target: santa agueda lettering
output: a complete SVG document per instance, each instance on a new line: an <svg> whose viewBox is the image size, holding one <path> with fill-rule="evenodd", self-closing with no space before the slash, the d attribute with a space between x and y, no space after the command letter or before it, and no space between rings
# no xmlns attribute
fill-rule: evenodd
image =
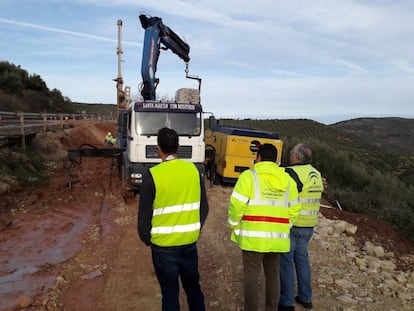
<svg viewBox="0 0 414 311"><path fill-rule="evenodd" d="M151 102L149 103L143 103L142 105L142 109L165 109L184 110L188 110L195 111L196 109L195 105L190 104L174 103L157 103Z"/></svg>
<svg viewBox="0 0 414 311"><path fill-rule="evenodd" d="M143 106L141 106L145 109L168 109L169 107L168 108L168 103L143 103Z"/></svg>

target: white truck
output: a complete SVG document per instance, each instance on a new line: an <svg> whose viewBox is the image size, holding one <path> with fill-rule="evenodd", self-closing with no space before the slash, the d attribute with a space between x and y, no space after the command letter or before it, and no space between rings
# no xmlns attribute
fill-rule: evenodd
<svg viewBox="0 0 414 311"><path fill-rule="evenodd" d="M161 161L157 151L157 133L160 128L167 127L176 130L179 136L179 147L177 156L182 159L194 162L202 173L204 173L205 150L203 112L200 102L200 95L201 79L196 76L188 75L189 46L169 28L163 24L161 18L140 15L141 26L145 29L141 74L143 79L141 93L143 100L128 104L119 111L118 124L118 135L119 147L123 150L119 165L121 175L123 196L138 194L144 172ZM186 64L186 78L198 80L198 89L183 88L178 90L173 101L157 101L155 93L159 80L155 75L158 58L161 49L169 49L180 57Z"/></svg>

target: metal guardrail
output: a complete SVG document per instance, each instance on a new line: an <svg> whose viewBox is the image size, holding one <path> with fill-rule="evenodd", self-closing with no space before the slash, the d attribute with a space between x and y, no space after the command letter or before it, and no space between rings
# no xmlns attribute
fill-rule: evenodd
<svg viewBox="0 0 414 311"><path fill-rule="evenodd" d="M63 128L68 125L73 121L77 120L82 121L113 121L114 119L112 115L99 115L77 114L70 114L64 113L60 114L56 113L36 113L18 112L0 111L0 140L6 141L6 145L12 139L20 138L21 140L22 147L25 148L26 142L26 136L33 135L39 132L43 132L53 128Z"/></svg>
<svg viewBox="0 0 414 311"><path fill-rule="evenodd" d="M0 111L0 116L6 118L18 118L22 117L25 119L57 119L64 118L80 120L110 120L114 118L111 116L101 115L79 114L80 113L75 114L61 113L36 113L18 112Z"/></svg>

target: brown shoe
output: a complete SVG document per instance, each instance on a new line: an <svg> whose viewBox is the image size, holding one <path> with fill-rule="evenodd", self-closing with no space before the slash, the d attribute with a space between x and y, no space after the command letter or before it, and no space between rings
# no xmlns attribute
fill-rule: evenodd
<svg viewBox="0 0 414 311"><path fill-rule="evenodd" d="M300 300L298 296L297 297L296 295L295 300L298 304L300 304L306 309L312 309L313 307L313 306L312 302L304 302Z"/></svg>
<svg viewBox="0 0 414 311"><path fill-rule="evenodd" d="M278 311L295 311L295 307L293 306L289 306L279 305L278 307Z"/></svg>

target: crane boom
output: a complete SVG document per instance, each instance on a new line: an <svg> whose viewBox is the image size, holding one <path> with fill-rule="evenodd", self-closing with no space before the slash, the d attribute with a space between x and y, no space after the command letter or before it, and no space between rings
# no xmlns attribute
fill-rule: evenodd
<svg viewBox="0 0 414 311"><path fill-rule="evenodd" d="M159 55L161 49L169 49L186 63L188 63L190 59L189 54L190 49L189 45L185 42L173 31L167 26L163 24L162 19L158 17L149 17L143 14L142 13L139 17L142 26L145 30L141 69L141 74L143 81L143 86L141 92L141 94L145 100L156 100L156 89L159 79L155 77Z"/></svg>

